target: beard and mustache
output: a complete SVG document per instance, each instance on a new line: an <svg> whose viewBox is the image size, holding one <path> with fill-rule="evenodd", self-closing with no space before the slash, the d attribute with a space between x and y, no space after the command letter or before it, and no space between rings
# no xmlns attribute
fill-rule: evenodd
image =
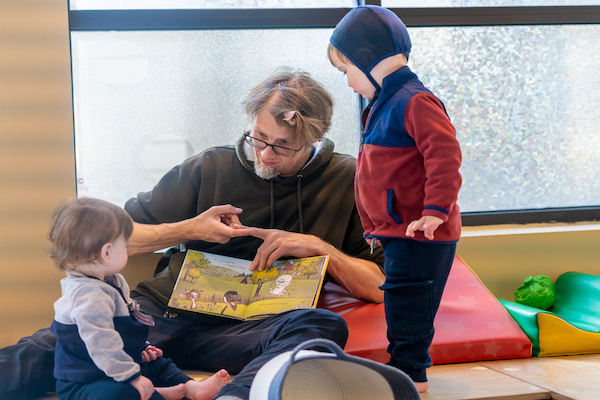
<svg viewBox="0 0 600 400"><path fill-rule="evenodd" d="M274 178L280 175L282 168L281 166L276 167L272 167L266 166L262 164L255 160L254 166L254 170L256 175L261 178L265 180L269 180Z"/></svg>
<svg viewBox="0 0 600 400"><path fill-rule="evenodd" d="M258 161L254 152L253 148L248 146L244 146L244 152L247 159L254 162L254 171L257 176L265 180L269 180L274 178L280 175L283 168L283 165L272 167L266 166Z"/></svg>

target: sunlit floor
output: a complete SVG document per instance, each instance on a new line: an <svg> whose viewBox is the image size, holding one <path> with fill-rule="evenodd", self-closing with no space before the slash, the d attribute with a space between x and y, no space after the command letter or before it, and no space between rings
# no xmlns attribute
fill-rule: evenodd
<svg viewBox="0 0 600 400"><path fill-rule="evenodd" d="M474 399L515 400L553 399L566 400L572 399L583 400L600 400L600 354L589 355L561 357L534 358L444 365L434 366L428 370L429 391L422 394L422 400L470 400ZM209 375L189 371L185 371L193 377L199 379Z"/></svg>
<svg viewBox="0 0 600 400"><path fill-rule="evenodd" d="M428 375L430 383L428 392L422 395L422 399L427 400L508 399L559 399L600 400L600 354L577 356L520 359L434 366L429 370Z"/></svg>
<svg viewBox="0 0 600 400"><path fill-rule="evenodd" d="M600 400L600 354L575 356L520 359L432 366L428 371L429 391L422 394L422 400L508 400L535 400L539 399L578 400ZM210 374L193 371L185 371L192 377L198 380L206 379ZM56 399L52 395L45 400Z"/></svg>

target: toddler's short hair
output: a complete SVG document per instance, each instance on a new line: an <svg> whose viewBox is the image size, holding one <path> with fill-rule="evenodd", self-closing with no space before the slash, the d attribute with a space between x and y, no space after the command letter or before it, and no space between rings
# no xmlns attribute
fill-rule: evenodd
<svg viewBox="0 0 600 400"><path fill-rule="evenodd" d="M122 208L103 200L91 198L80 198L59 204L52 214L49 235L49 239L52 245L50 256L59 270L74 270L77 266L95 260L105 244L115 242L121 235L128 241L133 231L133 222L131 218Z"/></svg>
<svg viewBox="0 0 600 400"><path fill-rule="evenodd" d="M353 63L336 47L332 44L328 43L327 53L330 63L333 65L332 55L334 55L343 63L347 65L349 65Z"/></svg>

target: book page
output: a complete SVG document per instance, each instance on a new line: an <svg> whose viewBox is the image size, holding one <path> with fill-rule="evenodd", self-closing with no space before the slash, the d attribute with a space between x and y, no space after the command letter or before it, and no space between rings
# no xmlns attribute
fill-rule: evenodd
<svg viewBox="0 0 600 400"><path fill-rule="evenodd" d="M270 267L262 271L252 271L248 269L251 261L191 250L188 250L172 294L168 303L169 307L232 318L243 319L262 317L295 309L315 308L324 277L329 256L312 257L277 261Z"/></svg>
<svg viewBox="0 0 600 400"><path fill-rule="evenodd" d="M211 314L243 319L251 294L255 289L251 279L252 271L247 270L251 261L191 250L188 250L168 305L170 307Z"/></svg>
<svg viewBox="0 0 600 400"><path fill-rule="evenodd" d="M309 308L315 308L324 277L328 260L328 256L320 256L297 259L283 260L275 262L272 267L261 272L256 272L251 276L256 286L256 291L253 293L246 311L246 318L276 314L296 309Z"/></svg>

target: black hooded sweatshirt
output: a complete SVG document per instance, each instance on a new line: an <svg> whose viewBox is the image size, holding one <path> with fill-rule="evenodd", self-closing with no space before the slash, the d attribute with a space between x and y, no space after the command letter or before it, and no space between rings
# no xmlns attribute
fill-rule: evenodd
<svg viewBox="0 0 600 400"><path fill-rule="evenodd" d="M380 247L371 255L363 236L363 229L355 206L353 189L356 160L352 156L333 153L334 143L327 139L323 139L315 144L315 154L295 176L265 180L255 174L253 164L244 154L245 143L242 136L235 146L214 147L188 159L168 172L150 192L141 193L127 202L124 208L136 222L147 224L171 223L194 217L215 205L230 204L243 209L240 219L245 226L277 229L315 235L351 256L375 261L383 271L383 256ZM184 248L252 260L263 240L251 237L232 238L226 245L194 240L184 244ZM168 268L155 277L140 283L136 290L165 306L172 292L179 271L172 271Z"/></svg>

